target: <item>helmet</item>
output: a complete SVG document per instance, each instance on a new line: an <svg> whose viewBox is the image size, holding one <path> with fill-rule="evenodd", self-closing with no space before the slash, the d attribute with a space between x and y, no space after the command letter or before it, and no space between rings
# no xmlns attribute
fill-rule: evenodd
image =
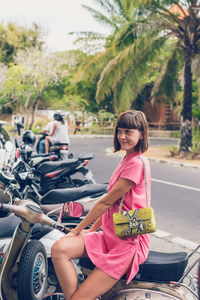
<svg viewBox="0 0 200 300"><path fill-rule="evenodd" d="M22 141L25 143L23 144L34 145L36 140L35 134L30 130L26 130L28 131L25 131L22 137Z"/></svg>
<svg viewBox="0 0 200 300"><path fill-rule="evenodd" d="M63 120L65 115L63 111L59 110L57 110L54 114L54 116L53 116L55 120L60 121L62 121Z"/></svg>
<svg viewBox="0 0 200 300"><path fill-rule="evenodd" d="M24 143L24 146L22 147L20 152L22 157L25 162L28 162L30 159L33 151L30 145L30 143Z"/></svg>

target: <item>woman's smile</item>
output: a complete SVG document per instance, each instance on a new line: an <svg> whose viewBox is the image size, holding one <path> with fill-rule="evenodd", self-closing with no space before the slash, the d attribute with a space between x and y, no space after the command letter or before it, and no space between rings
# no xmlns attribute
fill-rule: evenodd
<svg viewBox="0 0 200 300"><path fill-rule="evenodd" d="M121 149L126 151L128 155L134 151L134 149L138 142L141 137L141 132L137 129L136 129L118 128L117 133L117 137L121 147Z"/></svg>

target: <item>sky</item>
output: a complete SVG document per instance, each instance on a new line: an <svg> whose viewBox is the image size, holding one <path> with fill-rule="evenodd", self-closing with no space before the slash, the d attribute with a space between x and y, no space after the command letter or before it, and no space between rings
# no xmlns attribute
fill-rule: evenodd
<svg viewBox="0 0 200 300"><path fill-rule="evenodd" d="M74 38L68 34L69 32L86 31L93 31L107 34L109 29L97 22L86 9L81 8L83 3L91 7L96 8L93 0L0 0L0 23L5 25L9 22L14 22L19 26L30 27L34 22L41 26L45 34L45 41L49 50L56 51L60 51L73 49L77 47L73 43Z"/></svg>

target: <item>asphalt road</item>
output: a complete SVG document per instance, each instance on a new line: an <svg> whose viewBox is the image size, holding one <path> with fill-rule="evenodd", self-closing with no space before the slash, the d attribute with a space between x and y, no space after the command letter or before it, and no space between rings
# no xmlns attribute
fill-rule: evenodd
<svg viewBox="0 0 200 300"><path fill-rule="evenodd" d="M152 205L155 209L157 224L157 228L162 231L167 232L172 236L179 237L198 243L200 239L200 221L200 171L193 168L186 168L165 163L162 163L150 160L152 176ZM95 158L89 162L89 166L93 172L97 183L108 182L112 173L121 159L121 157L117 155L109 155L105 152L107 148L112 148L112 137L102 138L90 138L78 136L71 136L71 143L70 150L74 155L75 158L79 153L88 152L92 152L95 154ZM173 145L177 144L177 140L150 139L150 145Z"/></svg>

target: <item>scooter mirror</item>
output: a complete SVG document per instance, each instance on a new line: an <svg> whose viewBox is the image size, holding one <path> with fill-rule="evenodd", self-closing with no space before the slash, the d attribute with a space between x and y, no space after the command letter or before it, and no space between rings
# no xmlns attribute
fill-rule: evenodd
<svg viewBox="0 0 200 300"><path fill-rule="evenodd" d="M80 217L82 216L84 211L83 206L82 204L76 202L70 201L68 202L66 202L63 206L63 215L69 217Z"/></svg>
<svg viewBox="0 0 200 300"><path fill-rule="evenodd" d="M5 148L8 152L12 152L14 150L14 146L12 142L11 141L7 141L5 144Z"/></svg>

